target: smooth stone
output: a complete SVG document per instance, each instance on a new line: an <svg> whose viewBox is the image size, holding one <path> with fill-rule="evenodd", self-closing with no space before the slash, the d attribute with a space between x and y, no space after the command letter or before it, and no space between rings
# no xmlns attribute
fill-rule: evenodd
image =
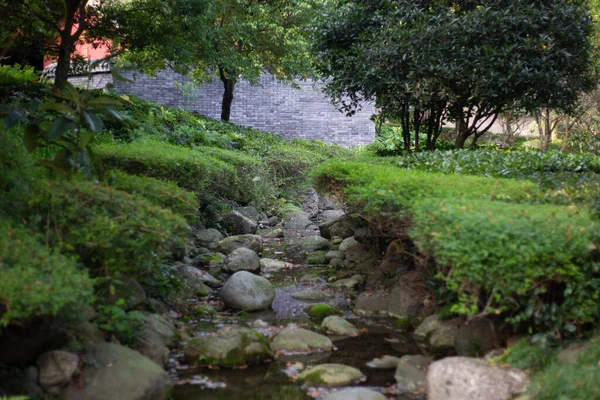
<svg viewBox="0 0 600 400"><path fill-rule="evenodd" d="M328 337L306 329L293 327L289 327L279 332L274 336L270 347L273 352L285 354L287 353L300 354L305 353L331 351L333 347L333 343Z"/></svg>
<svg viewBox="0 0 600 400"><path fill-rule="evenodd" d="M228 232L233 235L254 234L256 233L258 228L258 224L237 211L233 211L228 213L223 216L222 224Z"/></svg>
<svg viewBox="0 0 600 400"><path fill-rule="evenodd" d="M291 297L296 299L303 300L324 300L333 298L335 296L331 292L315 289L307 289L291 294Z"/></svg>
<svg viewBox="0 0 600 400"><path fill-rule="evenodd" d="M268 238L283 238L284 236L284 230L280 228L276 228L269 232L264 234L263 237Z"/></svg>
<svg viewBox="0 0 600 400"><path fill-rule="evenodd" d="M330 334L342 336L350 336L354 337L359 335L359 331L355 326L344 319L338 316L333 315L327 317L323 320L321 324L321 328L326 330L327 333Z"/></svg>
<svg viewBox="0 0 600 400"><path fill-rule="evenodd" d="M312 236L304 239L301 244L301 248L306 251L313 252L311 251L325 250L329 249L330 245L328 240L320 236Z"/></svg>
<svg viewBox="0 0 600 400"><path fill-rule="evenodd" d="M245 248L239 248L232 251L226 258L223 266L223 270L229 272L247 271L256 272L260 270L260 259L256 253L252 250Z"/></svg>
<svg viewBox="0 0 600 400"><path fill-rule="evenodd" d="M400 281L398 286L395 287L390 294L388 307L387 309L388 315L399 318L402 317L413 317L417 316L423 307L423 303L418 293L412 286L408 285L401 281Z"/></svg>
<svg viewBox="0 0 600 400"><path fill-rule="evenodd" d="M373 258L373 256L369 250L362 244L357 241L352 237L348 237L342 241L339 247L339 251L342 251L345 255L345 261L355 264L358 264L367 260Z"/></svg>
<svg viewBox="0 0 600 400"><path fill-rule="evenodd" d="M375 369L395 369L401 359L398 357L387 355L385 355L379 358L376 358L366 364L369 367Z"/></svg>
<svg viewBox="0 0 600 400"><path fill-rule="evenodd" d="M183 264L180 264L177 270L177 277L179 278L179 282L182 284L183 294L186 297L190 297L202 292L210 293L212 290L206 283L206 274L202 271L195 267Z"/></svg>
<svg viewBox="0 0 600 400"><path fill-rule="evenodd" d="M407 355L400 358L394 376L399 388L404 391L414 393L414 392L423 393L426 391L426 376L428 368L432 362L429 358L421 355Z"/></svg>
<svg viewBox="0 0 600 400"><path fill-rule="evenodd" d="M322 400L388 400L388 397L380 393L370 389L357 387L358 388L347 388L337 391L330 393L322 398Z"/></svg>
<svg viewBox="0 0 600 400"><path fill-rule="evenodd" d="M461 357L449 357L435 362L430 365L427 375L427 392L429 400L509 400L526 391L528 383L527 375L522 371L516 369L506 368L490 365L487 360Z"/></svg>
<svg viewBox="0 0 600 400"><path fill-rule="evenodd" d="M389 294L385 293L376 292L374 293L364 293L360 294L356 301L354 305L354 311L357 315L366 316L387 316L387 311L389 304Z"/></svg>
<svg viewBox="0 0 600 400"><path fill-rule="evenodd" d="M335 258L337 259L333 259L329 262L328 266L333 269L340 270L344 269L346 266L343 260L341 259L339 259Z"/></svg>
<svg viewBox="0 0 600 400"><path fill-rule="evenodd" d="M455 350L455 342L458 331L458 328L461 323L461 319L442 320L437 313L424 319L414 332L414 339L418 342L425 345L431 353L438 355L440 354L453 353Z"/></svg>
<svg viewBox="0 0 600 400"><path fill-rule="evenodd" d="M233 308L245 310L259 310L269 308L275 296L275 291L270 282L266 279L246 271L241 271L233 274L224 285L220 293L220 295L227 306Z"/></svg>
<svg viewBox="0 0 600 400"><path fill-rule="evenodd" d="M360 285L364 282L364 278L360 275L357 274L350 277L351 278L341 279L331 284L332 287L335 288L346 289L350 289L355 288Z"/></svg>
<svg viewBox="0 0 600 400"><path fill-rule="evenodd" d="M94 324L90 322L86 321L81 321L69 329L69 333L74 336L79 345L83 345L85 347L91 344L100 343L105 342L105 338L103 332Z"/></svg>
<svg viewBox="0 0 600 400"><path fill-rule="evenodd" d="M230 367L253 364L262 362L272 356L269 346L268 340L261 334L253 329L238 327L228 327L218 331L213 334L201 336L194 338L184 347L184 357L187 363L194 365L208 365Z"/></svg>
<svg viewBox="0 0 600 400"><path fill-rule="evenodd" d="M147 328L143 328L136 336L132 345L132 348L136 350L153 361L160 366L165 367L169 358L169 348L164 343L163 338L155 332Z"/></svg>
<svg viewBox="0 0 600 400"><path fill-rule="evenodd" d="M219 242L224 239L224 235L219 231L213 228L202 230L195 232L195 237L197 244L203 247L208 247L214 243Z"/></svg>
<svg viewBox="0 0 600 400"><path fill-rule="evenodd" d="M37 359L36 364L39 370L39 383L45 390L53 394L57 394L60 390L59 388L68 385L78 367L79 361L79 357L75 354L65 351L56 350L42 353Z"/></svg>
<svg viewBox="0 0 600 400"><path fill-rule="evenodd" d="M260 270L263 272L271 272L278 271L284 269L288 269L292 267L292 264L284 262L284 261L266 258L262 258L260 261Z"/></svg>
<svg viewBox="0 0 600 400"><path fill-rule="evenodd" d="M207 272L201 270L195 267L183 264L179 264L180 275L185 280L188 285L199 290L203 289L205 285L212 287L219 287L223 285L223 282L217 279ZM198 285L199 282L203 285Z"/></svg>
<svg viewBox="0 0 600 400"><path fill-rule="evenodd" d="M283 227L287 230L295 231L300 232L307 230L312 224L309 214L302 212L296 212L286 217L283 222Z"/></svg>
<svg viewBox="0 0 600 400"><path fill-rule="evenodd" d="M298 375L297 380L298 382L314 386L335 387L353 384L365 379L365 377L360 370L352 367L340 364L322 364L307 369Z"/></svg>
<svg viewBox="0 0 600 400"><path fill-rule="evenodd" d="M88 347L83 357L84 361L82 370L76 382L72 381L61 393L61 399L68 400L167 400L170 396L173 383L163 368L138 352L113 343L102 343Z"/></svg>
<svg viewBox="0 0 600 400"><path fill-rule="evenodd" d="M259 254L262 250L262 241L260 236L251 234L246 234L242 235L231 236L226 238L217 243L217 251L223 253L227 255L234 251L235 249L243 247L254 251Z"/></svg>
<svg viewBox="0 0 600 400"><path fill-rule="evenodd" d="M148 329L156 334L164 345L171 348L175 347L176 343L177 335L177 331L172 321L159 314L145 313L141 313L144 317L145 322L144 329Z"/></svg>
<svg viewBox="0 0 600 400"><path fill-rule="evenodd" d="M338 250L329 250L325 255L325 260L329 262L334 259L338 259L343 260L344 256L344 253Z"/></svg>
<svg viewBox="0 0 600 400"><path fill-rule="evenodd" d="M475 320L467 321L459 327L455 339L455 347L458 355L468 357L482 357L488 352L501 346L501 340L498 328L488 319L482 318Z"/></svg>

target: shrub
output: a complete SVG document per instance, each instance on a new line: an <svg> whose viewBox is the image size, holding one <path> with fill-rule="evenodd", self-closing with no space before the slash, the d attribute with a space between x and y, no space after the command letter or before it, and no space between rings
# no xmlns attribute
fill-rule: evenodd
<svg viewBox="0 0 600 400"><path fill-rule="evenodd" d="M5 65L0 65L0 103L5 103L14 92L26 92L32 94L41 91L44 87L44 85L38 82L39 78L33 67L21 66L17 64L13 66Z"/></svg>
<svg viewBox="0 0 600 400"><path fill-rule="evenodd" d="M170 210L185 217L190 223L194 221L198 212L199 206L198 202L194 193L185 190L173 183L157 179L141 176L129 175L120 171L112 171L104 177L104 182L110 187L143 197L156 205Z"/></svg>
<svg viewBox="0 0 600 400"><path fill-rule="evenodd" d="M167 255L176 244L183 242L187 235L187 225L182 217L168 210L156 206L143 198L102 185L84 181L74 181L53 183L48 186L45 194L32 204L32 210L42 217L44 229L51 240L65 252L77 254L83 263L97 275L101 274L105 276L123 274L134 276L156 273L160 265L160 258Z"/></svg>
<svg viewBox="0 0 600 400"><path fill-rule="evenodd" d="M60 254L55 250L49 248L42 244L34 234L26 229L4 221L0 221L0 327L35 317L42 316L54 315L66 307L82 304L90 300L92 292L92 282L86 271L79 270L76 260Z"/></svg>
<svg viewBox="0 0 600 400"><path fill-rule="evenodd" d="M600 224L593 220L585 207L535 204L539 201L539 192L532 182L480 177L406 171L396 168L358 163L331 162L321 166L314 173L319 187L337 192L344 197L349 208L374 224L389 237L410 237L423 256L435 259L438 276L457 299L451 310L472 316L481 313L503 314L509 321L537 332L558 329L567 334L572 334L583 325L597 322L600 287L595 261L597 248L600 244Z"/></svg>
<svg viewBox="0 0 600 400"><path fill-rule="evenodd" d="M206 192L218 195L231 196L236 182L236 172L232 166L213 158L204 155L196 151L150 139L144 139L128 144L102 144L94 148L96 154L102 162L134 175L144 175L177 183L179 186L197 193L200 197Z"/></svg>

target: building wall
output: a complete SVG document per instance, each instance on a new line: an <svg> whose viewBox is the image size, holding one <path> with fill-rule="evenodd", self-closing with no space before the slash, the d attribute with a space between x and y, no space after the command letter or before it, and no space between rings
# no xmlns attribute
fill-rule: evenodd
<svg viewBox="0 0 600 400"><path fill-rule="evenodd" d="M347 117L336 109L319 89L321 85L313 82L299 81L300 90L279 82L270 75L263 75L259 86L244 81L237 83L235 90L230 122L276 133L289 138L317 139L350 147L370 143L375 139L375 124L369 119L375 111L373 104L365 104L362 110L351 117ZM115 90L120 93L130 93L147 100L168 106L179 107L215 118L220 118L221 101L223 91L222 84L219 80L196 87L186 78L170 70L165 70L152 77L139 73L127 73L123 75L136 79L132 82L114 81Z"/></svg>

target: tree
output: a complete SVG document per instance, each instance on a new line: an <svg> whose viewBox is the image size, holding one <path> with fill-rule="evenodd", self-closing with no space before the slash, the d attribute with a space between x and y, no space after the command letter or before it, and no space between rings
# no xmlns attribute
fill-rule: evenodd
<svg viewBox="0 0 600 400"><path fill-rule="evenodd" d="M429 1L391 0L358 0L343 3L330 15L322 19L316 36L315 47L323 74L330 77L326 90L348 113L365 100L376 100L382 109L404 121L406 143L410 128L417 132L423 122L422 114L428 118L427 125L439 127L442 122L440 115L456 122L457 132L455 146L461 149L471 137L473 145L490 128L499 113L512 109L531 111L543 107L569 111L580 93L594 87L596 75L592 62L592 21L583 1L553 0L536 1L514 0ZM427 138L434 142L435 133Z"/></svg>
<svg viewBox="0 0 600 400"><path fill-rule="evenodd" d="M10 48L25 43L38 43L47 55L56 57L55 85L60 86L67 80L76 44L85 41L92 42L96 45L118 45L120 49L150 47L154 46L165 48L172 43L175 50L182 36L181 31L190 27L188 21L196 22L195 16L202 15L206 7L206 2L198 0L106 0L102 1L86 0L24 0L20 2L11 2L7 0L0 0L0 13L10 16L7 24L0 29L0 38L5 39L0 55L7 52Z"/></svg>
<svg viewBox="0 0 600 400"><path fill-rule="evenodd" d="M221 111L221 119L229 122L235 86L239 79L244 79L252 83L257 83L264 72L272 73L277 79L290 81L294 78L309 73L312 64L308 51L308 23L316 6L308 1L268 0L261 1L249 0L214 0L210 11L211 21L205 28L205 41L197 47L193 77L200 81L211 79L215 73L223 84L224 88Z"/></svg>

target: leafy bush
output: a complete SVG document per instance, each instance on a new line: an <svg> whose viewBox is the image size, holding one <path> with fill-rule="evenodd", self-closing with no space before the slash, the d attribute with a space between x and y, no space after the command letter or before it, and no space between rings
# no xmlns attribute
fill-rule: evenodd
<svg viewBox="0 0 600 400"><path fill-rule="evenodd" d="M182 189L174 183L148 177L129 175L120 171L112 171L104 177L104 182L110 187L143 197L156 205L170 210L183 216L190 222L194 222L199 208L198 202L194 193Z"/></svg>
<svg viewBox="0 0 600 400"><path fill-rule="evenodd" d="M79 269L77 263L74 259L64 256L42 244L34 234L26 229L4 221L0 221L0 327L30 318L55 314L65 307L78 305L90 300L92 292L92 282L87 273Z"/></svg>
<svg viewBox="0 0 600 400"><path fill-rule="evenodd" d="M39 82L39 77L33 67L23 66L23 67L17 64L13 66L5 65L0 65L0 103L5 103L13 93L18 91L23 92L33 93L41 91L45 86Z"/></svg>
<svg viewBox="0 0 600 400"><path fill-rule="evenodd" d="M337 192L344 197L349 208L374 224L389 237L410 237L423 256L435 259L438 276L457 297L453 311L473 316L480 313L503 314L509 321L537 332L544 332L559 329L566 334L572 334L583 325L597 322L600 285L595 251L600 244L600 226L584 207L535 204L539 201L539 193L534 183L515 180L406 171L396 168L358 163L330 162L316 169L315 178L319 187Z"/></svg>
<svg viewBox="0 0 600 400"><path fill-rule="evenodd" d="M144 175L177 183L181 187L190 190L201 196L206 192L218 195L233 196L237 176L235 170L231 165L189 149L150 139L144 139L128 144L102 144L94 148L96 155L104 164L112 166L134 175Z"/></svg>
<svg viewBox="0 0 600 400"><path fill-rule="evenodd" d="M42 216L41 225L51 241L65 252L77 254L85 265L92 270L94 274L107 276L122 274L134 276L156 273L160 265L160 258L167 255L176 244L183 242L187 235L187 225L182 217L170 211L156 206L143 198L102 185L84 181L74 181L53 183L48 186L44 196L40 196L32 205L32 211Z"/></svg>
<svg viewBox="0 0 600 400"><path fill-rule="evenodd" d="M585 352L573 363L562 363L557 360L552 363L539 373L533 376L529 391L532 399L541 400L569 399L586 400L595 400L600 398L600 388L598 384L600 381L600 369L598 366L598 360L600 360L600 338L597 337L587 342Z"/></svg>
<svg viewBox="0 0 600 400"><path fill-rule="evenodd" d="M124 344L131 345L137 334L144 324L145 320L143 313L135 311L126 312L124 309L125 303L121 298L116 304L110 305L99 305L99 315L96 321L95 321L99 328L113 335Z"/></svg>

